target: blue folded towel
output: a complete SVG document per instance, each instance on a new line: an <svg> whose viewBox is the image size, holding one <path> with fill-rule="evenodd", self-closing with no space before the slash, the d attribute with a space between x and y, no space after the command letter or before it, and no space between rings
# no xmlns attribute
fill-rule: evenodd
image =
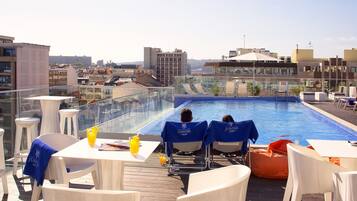
<svg viewBox="0 0 357 201"><path fill-rule="evenodd" d="M206 134L205 144L208 145L216 141L223 142L243 142L243 145L241 151L244 155L247 151L247 144L249 139L254 143L255 143L259 136L259 134L253 121L251 120L246 120L248 121L244 121L231 123L216 121L211 121L211 122L207 130L207 136Z"/></svg>
<svg viewBox="0 0 357 201"><path fill-rule="evenodd" d="M206 133L207 125L207 121L203 121L201 122L191 122L187 123L171 122L166 122L166 123L163 130L161 134L163 141L167 143L167 155L170 157L173 151L173 143L193 142L198 141L202 141L203 143Z"/></svg>
<svg viewBox="0 0 357 201"><path fill-rule="evenodd" d="M32 143L29 155L28 155L23 173L29 176L37 181L37 185L43 185L44 178L45 172L52 154L56 153L57 151L52 148L38 139L35 139Z"/></svg>

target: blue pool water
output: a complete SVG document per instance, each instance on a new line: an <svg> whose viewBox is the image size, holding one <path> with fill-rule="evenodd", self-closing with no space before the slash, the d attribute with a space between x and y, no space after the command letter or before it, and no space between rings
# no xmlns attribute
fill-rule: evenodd
<svg viewBox="0 0 357 201"><path fill-rule="evenodd" d="M184 104L180 107L172 114L167 117L150 124L140 130L141 134L151 134L160 135L162 129L165 121L180 121L180 109L184 107L192 109L194 121L199 121L206 120L209 122L212 120L221 120L225 114L231 114L236 121L248 120L252 119L255 123L260 135L257 144L267 144L278 139L291 139L305 145L307 144L306 139L323 139L346 140L357 140L357 133L314 111L298 102L279 102L267 100L215 100L211 101L192 101Z"/></svg>

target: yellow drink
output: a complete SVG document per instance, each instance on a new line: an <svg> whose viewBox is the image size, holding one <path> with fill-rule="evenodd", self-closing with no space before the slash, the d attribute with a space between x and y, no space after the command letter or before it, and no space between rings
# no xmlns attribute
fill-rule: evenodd
<svg viewBox="0 0 357 201"><path fill-rule="evenodd" d="M93 130L87 130L87 135L88 143L90 147L94 147L95 145L97 133L92 131Z"/></svg>
<svg viewBox="0 0 357 201"><path fill-rule="evenodd" d="M140 140L137 138L133 137L129 142L130 152L133 156L136 156L138 154L140 145Z"/></svg>

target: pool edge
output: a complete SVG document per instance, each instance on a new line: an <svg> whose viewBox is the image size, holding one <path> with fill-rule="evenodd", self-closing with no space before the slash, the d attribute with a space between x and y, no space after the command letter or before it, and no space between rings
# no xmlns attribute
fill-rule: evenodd
<svg viewBox="0 0 357 201"><path fill-rule="evenodd" d="M316 107L306 102L302 101L301 102L302 104L307 107L311 109L316 112L321 113L319 114L323 115L328 118L346 127L356 132L357 132L357 126L338 117L330 113Z"/></svg>

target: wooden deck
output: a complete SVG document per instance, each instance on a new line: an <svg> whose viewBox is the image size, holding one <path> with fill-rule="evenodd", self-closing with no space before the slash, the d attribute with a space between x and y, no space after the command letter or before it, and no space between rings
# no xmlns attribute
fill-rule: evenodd
<svg viewBox="0 0 357 201"><path fill-rule="evenodd" d="M147 162L142 164L136 163L129 163L125 165L124 190L133 190L141 192L141 201L175 201L178 196L184 195L187 189L188 181L188 176L167 176L167 170L159 165L158 153L155 153L149 158ZM247 197L247 201L282 201L286 180L267 180L258 178L252 175L249 182ZM18 177L13 177L10 169L8 172L9 194L8 196L4 196L2 200L30 200L31 194L31 190L30 179L27 177L22 177L21 169L17 172ZM71 181L70 187L77 188L93 188L93 183L90 175L82 178ZM311 196L305 196L303 201L318 201L322 200L322 195L313 195ZM0 188L0 193L2 193L2 188Z"/></svg>

